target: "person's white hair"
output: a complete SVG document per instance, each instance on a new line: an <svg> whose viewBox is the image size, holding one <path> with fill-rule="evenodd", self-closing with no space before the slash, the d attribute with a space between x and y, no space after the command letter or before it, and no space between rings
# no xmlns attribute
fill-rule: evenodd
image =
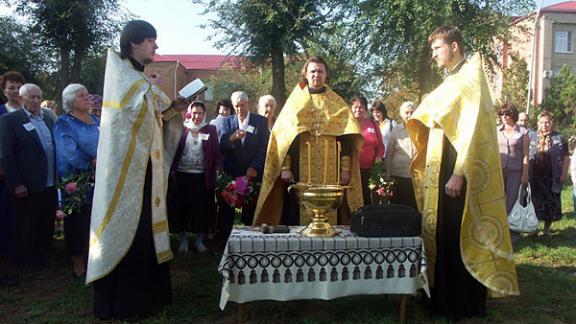
<svg viewBox="0 0 576 324"><path fill-rule="evenodd" d="M42 90L41 89L38 85L31 83L27 83L23 85L22 85L19 90L19 95L22 96L26 96L31 90L35 89L41 92L39 93L42 94Z"/></svg>
<svg viewBox="0 0 576 324"><path fill-rule="evenodd" d="M242 91L237 91L233 93L232 92L231 98L232 104L234 104L238 101L249 101L249 97L248 97L247 93L246 93Z"/></svg>
<svg viewBox="0 0 576 324"><path fill-rule="evenodd" d="M68 113L71 109L74 101L76 97L76 93L80 90L84 89L87 90L86 87L81 84L73 83L65 87L62 93L62 100L63 110Z"/></svg>
<svg viewBox="0 0 576 324"><path fill-rule="evenodd" d="M272 95L264 95L259 98L258 105L258 114L264 116L266 107L265 106L267 102L271 101L273 102L275 107L277 106L277 103L275 99Z"/></svg>
<svg viewBox="0 0 576 324"><path fill-rule="evenodd" d="M413 107L412 108L416 109L416 106L414 102L410 101L406 101L402 103L399 109L399 111L403 111L401 110L405 109L409 107Z"/></svg>

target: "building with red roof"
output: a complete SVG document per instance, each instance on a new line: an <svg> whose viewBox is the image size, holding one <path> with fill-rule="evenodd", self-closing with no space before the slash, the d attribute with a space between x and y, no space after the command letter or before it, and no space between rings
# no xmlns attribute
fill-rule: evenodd
<svg viewBox="0 0 576 324"><path fill-rule="evenodd" d="M253 67L246 58L241 56L219 55L206 55L184 54L180 55L164 54L157 54L154 58L154 62L146 66L147 73L157 73L160 77L159 87L173 99L177 96L178 91L194 79L199 78L207 85L208 90L199 96L198 100L203 100L209 109L208 110L209 117L212 117L213 104L217 101L224 98L213 98L213 85L216 80L229 77L230 72L248 74L256 72Z"/></svg>
<svg viewBox="0 0 576 324"><path fill-rule="evenodd" d="M576 1L566 1L542 8L539 16L534 12L526 16L516 18L510 23L511 37L496 44L501 66L501 72L496 74L494 79L495 93L501 97L502 87L506 78L506 71L511 65L514 59L522 59L526 61L529 71L533 69L533 78L531 86L532 91L531 102L534 108L543 102L545 95L545 90L550 86L553 79L564 65L568 65L576 73L576 45L573 40L576 35ZM534 64L532 68L532 57L534 57ZM526 107L518 107L521 111Z"/></svg>

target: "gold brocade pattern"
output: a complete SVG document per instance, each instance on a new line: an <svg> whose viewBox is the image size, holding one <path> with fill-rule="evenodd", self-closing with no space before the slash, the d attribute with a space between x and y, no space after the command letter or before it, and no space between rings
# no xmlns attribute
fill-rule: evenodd
<svg viewBox="0 0 576 324"><path fill-rule="evenodd" d="M168 170L183 127L181 118L164 119L160 113L168 109L170 101L158 88L151 84L144 74L136 71L128 60L122 60L117 53L109 49L108 53L104 87L104 102L101 120L96 169L96 178L91 219L90 240L87 274L87 283L97 280L109 274L125 256L131 245L137 228L143 203L151 205L151 213L153 226L152 231L157 263L164 263L173 257L170 247L165 199ZM152 179L151 188L153 198L146 202L143 201L144 176L149 160Z"/></svg>
<svg viewBox="0 0 576 324"><path fill-rule="evenodd" d="M309 132L301 133L300 148L300 159L299 163L300 177L300 182L319 184L335 185L337 182L337 163L336 159L332 158L325 159L325 156L332 157L337 156L336 136L314 136ZM306 224L310 223L312 215L302 206L300 206L300 224ZM336 210L332 210L326 213L331 224L337 224L337 214ZM308 147L307 143L310 143L310 172L308 169ZM326 179L324 179L324 170L326 170ZM323 168L326 161L327 163L326 169Z"/></svg>
<svg viewBox="0 0 576 324"><path fill-rule="evenodd" d="M505 204L501 165L499 157L493 106L489 88L484 75L480 55L476 54L465 62L459 71L447 77L443 83L425 98L407 124L409 133L415 145L417 153L412 165L413 179L418 206L423 215L423 234L429 266L429 280L433 284L436 253L436 228L438 213L438 196L443 188L439 188L439 170L441 161L443 136L444 134L458 153L453 173L465 176L467 185L465 205L461 228L460 243L463 262L470 274L488 288L491 296L519 295L519 290L508 226Z"/></svg>
<svg viewBox="0 0 576 324"><path fill-rule="evenodd" d="M317 133L322 135L335 137L345 135L352 150L351 187L346 193L347 197L346 201L350 210L355 210L363 204L358 159L358 154L363 142L360 126L352 114L348 105L344 100L328 87L325 93L317 94L310 94L307 87L299 84L295 88L287 100L275 123L270 135L262 184L254 218L254 225L268 224L275 225L280 223L283 203L283 193L287 186L280 180L280 172L290 146L297 136L304 133ZM331 155L330 160L336 162L335 155ZM300 175L300 181L308 181Z"/></svg>

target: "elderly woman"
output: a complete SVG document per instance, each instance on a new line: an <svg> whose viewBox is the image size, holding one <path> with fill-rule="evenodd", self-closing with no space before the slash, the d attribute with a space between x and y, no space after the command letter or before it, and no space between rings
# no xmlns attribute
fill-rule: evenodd
<svg viewBox="0 0 576 324"><path fill-rule="evenodd" d="M351 99L352 105L352 113L361 126L364 143L360 151L359 158L362 190L364 205L371 204L371 196L368 181L375 161L380 161L383 157L385 149L379 127L375 122L367 117L367 99L364 97L355 97Z"/></svg>
<svg viewBox="0 0 576 324"><path fill-rule="evenodd" d="M54 133L56 146L58 173L61 179L65 179L81 172L93 170L95 166L96 156L99 137L99 119L89 114L91 103L89 94L86 88L80 84L70 84L63 90L62 99L64 115L60 116L55 124ZM66 245L73 262L73 274L81 283L85 283L86 264L88 249L90 221L92 205L92 192L89 191L87 199L78 211L64 217L64 230Z"/></svg>
<svg viewBox="0 0 576 324"><path fill-rule="evenodd" d="M415 104L410 101L406 101L400 106L399 111L402 122L396 125L391 131L388 144L386 148L386 163L388 171L395 181L394 194L390 201L393 203L407 205L417 209L413 185L410 171L410 167L416 153L416 150L410 137L407 132L406 123L414 112L416 108Z"/></svg>
<svg viewBox="0 0 576 324"><path fill-rule="evenodd" d="M561 204L561 196L562 186L566 179L569 165L569 155L567 142L562 134L553 131L553 116L547 111L542 111L538 118L537 137L538 135L537 149L534 166L534 173L531 181L532 189L532 199L538 219L544 220L544 234L547 238L551 236L550 228L553 221L560 220L562 215Z"/></svg>
<svg viewBox="0 0 576 324"><path fill-rule="evenodd" d="M271 130L273 126L275 118L275 112L277 105L276 101L274 97L270 95L266 95L259 98L258 107L258 114L267 118L268 122L268 128Z"/></svg>
<svg viewBox="0 0 576 324"><path fill-rule="evenodd" d="M184 123L185 127L178 147L172 167L175 181L175 200L176 210L173 230L179 235L180 243L179 252L188 252L188 242L185 230L190 229L196 236L195 245L198 252L205 252L204 237L210 226L215 209L215 202L214 191L216 179L216 173L222 170L223 164L215 126L206 124L206 106L201 102L193 102L188 108Z"/></svg>
<svg viewBox="0 0 576 324"><path fill-rule="evenodd" d="M375 100L372 104L371 109L372 118L377 124L382 135L383 143L385 147L388 147L390 134L392 130L396 125L396 122L388 117L386 108L383 102L379 100ZM384 157L387 153L386 151Z"/></svg>
<svg viewBox="0 0 576 324"><path fill-rule="evenodd" d="M502 167L505 191L506 199L506 209L509 214L517 199L520 186L528 184L529 170L529 149L530 141L527 129L516 124L518 117L518 111L515 106L510 103L506 103L501 107L499 112L501 123L497 128L500 156Z"/></svg>

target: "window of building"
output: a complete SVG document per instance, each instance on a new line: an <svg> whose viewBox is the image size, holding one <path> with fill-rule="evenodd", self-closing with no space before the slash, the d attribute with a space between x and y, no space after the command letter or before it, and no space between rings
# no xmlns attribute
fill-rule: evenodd
<svg viewBox="0 0 576 324"><path fill-rule="evenodd" d="M555 34L555 52L558 53L572 53L572 32L564 31L556 31Z"/></svg>

